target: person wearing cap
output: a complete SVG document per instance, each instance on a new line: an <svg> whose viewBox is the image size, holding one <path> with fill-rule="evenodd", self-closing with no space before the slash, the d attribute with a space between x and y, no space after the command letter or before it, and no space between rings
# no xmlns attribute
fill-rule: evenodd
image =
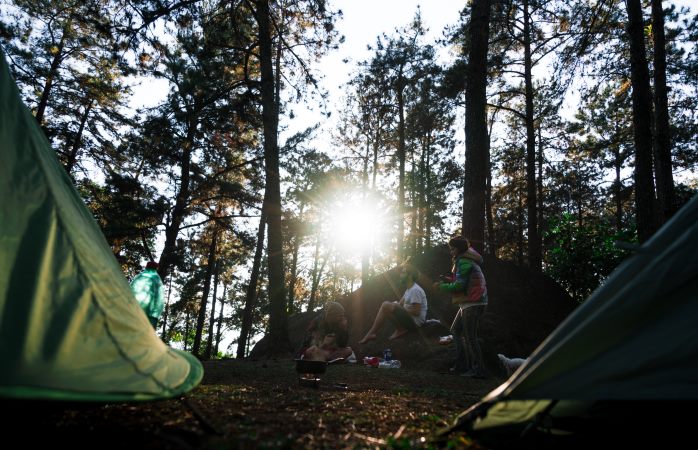
<svg viewBox="0 0 698 450"><path fill-rule="evenodd" d="M450 293L452 297L452 303L457 304L459 308L451 328L452 335L456 345L456 361L451 370L463 376L477 378L484 378L485 374L482 354L478 339L478 328L480 320L485 311L488 299L487 294L486 282L480 266L483 261L482 256L470 246L468 239L462 236L455 236L449 240L448 244L453 263L452 273L450 277L434 284L434 288Z"/></svg>
<svg viewBox="0 0 698 450"><path fill-rule="evenodd" d="M148 318L153 327L156 328L157 323L164 308L164 291L162 281L157 271L158 263L151 261L146 264L145 270L138 274L130 283L131 289L136 299Z"/></svg>
<svg viewBox="0 0 698 450"><path fill-rule="evenodd" d="M370 329L358 344L363 344L369 341L377 338L377 333L387 319L395 325L395 332L388 338L391 340L399 338L411 330L414 330L423 325L426 320L428 305L425 291L416 282L418 275L417 269L409 263L405 263L400 266L400 277L401 281L406 287L405 292L399 301L391 302L384 302L381 306Z"/></svg>

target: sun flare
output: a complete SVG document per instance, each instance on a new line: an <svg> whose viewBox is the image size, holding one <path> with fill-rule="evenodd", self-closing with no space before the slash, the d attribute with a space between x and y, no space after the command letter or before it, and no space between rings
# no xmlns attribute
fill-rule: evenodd
<svg viewBox="0 0 698 450"><path fill-rule="evenodd" d="M332 215L330 234L334 239L337 246L344 251L359 252L372 247L377 234L380 230L380 224L379 217L375 208L357 201L351 201L338 204Z"/></svg>

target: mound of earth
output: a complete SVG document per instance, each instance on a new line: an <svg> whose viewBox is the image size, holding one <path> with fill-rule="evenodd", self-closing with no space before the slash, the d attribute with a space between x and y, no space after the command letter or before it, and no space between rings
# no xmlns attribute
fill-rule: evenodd
<svg viewBox="0 0 698 450"><path fill-rule="evenodd" d="M404 291L398 279L397 267L372 278L362 287L338 300L346 309L350 324L350 344L359 359L365 356L381 356L384 349L391 348L394 359L399 359L405 367L431 367L437 370L446 370L455 356L455 349L453 345L446 346L438 345L438 336L450 334L449 329L458 307L451 304L448 294L436 291L431 284L441 274L448 274L452 270L447 246L441 246L416 257L413 262L420 272L418 282L425 290L428 302L428 319L434 319L416 332L411 332L398 340L387 340L394 330L390 324L386 324L376 340L363 345L357 344L370 327L382 302L398 300ZM497 352L512 357L527 357L560 322L575 308L576 304L560 286L547 276L499 259L485 256L483 271L487 281L489 304L481 322L479 334L486 364L491 371L498 371ZM316 313L306 312L289 317L289 337L293 348L298 348L303 338L308 323ZM251 358L264 358L272 354L266 336L253 348Z"/></svg>

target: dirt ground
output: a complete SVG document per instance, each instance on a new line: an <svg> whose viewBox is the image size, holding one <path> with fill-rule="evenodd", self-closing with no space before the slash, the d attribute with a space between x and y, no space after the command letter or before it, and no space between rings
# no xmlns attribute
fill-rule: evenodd
<svg viewBox="0 0 698 450"><path fill-rule="evenodd" d="M231 360L204 362L205 374L202 384L182 399L142 403L97 405L19 402L2 402L6 442L22 442L27 449L42 446L77 448L163 449L344 448L429 448L429 437L450 423L456 416L504 381L499 375L481 380L464 378L425 367L419 368L381 369L355 364L330 365L321 376L318 388L300 386L293 360ZM455 436L450 447L464 447L468 443Z"/></svg>

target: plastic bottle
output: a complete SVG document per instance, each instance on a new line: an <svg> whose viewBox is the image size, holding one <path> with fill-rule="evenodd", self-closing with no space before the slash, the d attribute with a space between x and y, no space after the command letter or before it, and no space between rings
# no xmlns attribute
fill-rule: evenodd
<svg viewBox="0 0 698 450"><path fill-rule="evenodd" d="M399 360L391 360L389 361L383 361L379 363L378 367L381 368L386 368L390 369L399 368L401 367L401 364Z"/></svg>

